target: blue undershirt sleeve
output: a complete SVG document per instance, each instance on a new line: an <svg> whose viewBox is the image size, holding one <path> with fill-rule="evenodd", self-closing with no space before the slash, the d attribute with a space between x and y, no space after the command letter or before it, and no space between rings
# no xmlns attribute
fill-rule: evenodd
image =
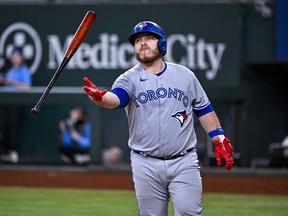
<svg viewBox="0 0 288 216"><path fill-rule="evenodd" d="M118 107L116 108L123 108L127 106L130 100L130 98L128 92L122 88L115 88L110 91L119 97L120 103Z"/></svg>
<svg viewBox="0 0 288 216"><path fill-rule="evenodd" d="M193 109L193 111L197 118L198 118L210 112L214 111L214 110L211 104L209 102L209 105L204 107L205 108L199 109Z"/></svg>

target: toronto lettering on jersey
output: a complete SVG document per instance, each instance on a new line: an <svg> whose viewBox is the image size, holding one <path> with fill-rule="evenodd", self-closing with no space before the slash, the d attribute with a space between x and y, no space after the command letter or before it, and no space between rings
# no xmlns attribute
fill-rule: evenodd
<svg viewBox="0 0 288 216"><path fill-rule="evenodd" d="M170 87L168 88L161 87L155 90L148 90L144 92L141 92L133 98L133 102L136 107L136 108L140 107L140 104L144 104L150 101L157 100L163 98L170 98L175 99L182 102L184 106L184 107L188 107L189 103L189 99L187 95L181 90L176 88L172 89Z"/></svg>
<svg viewBox="0 0 288 216"><path fill-rule="evenodd" d="M165 60L171 62L178 63L186 66L192 70L199 70L204 72L207 80L213 80L221 68L221 62L226 46L224 43L207 43L204 38L197 39L194 34L189 34L185 35L181 34L173 34L167 37L167 55L165 56ZM133 47L128 43L119 43L119 36L116 34L103 33L99 35L99 42L92 45L84 42L82 43L77 52L67 67L67 69L87 69L90 67L94 69L128 69L137 63L134 53ZM64 45L61 45L60 39L58 35L48 35L47 38L48 44L49 56L47 65L48 69L56 69L62 60L64 54L68 45L72 39L71 35L66 37ZM176 44L181 46L186 52L178 61L174 58L172 50Z"/></svg>

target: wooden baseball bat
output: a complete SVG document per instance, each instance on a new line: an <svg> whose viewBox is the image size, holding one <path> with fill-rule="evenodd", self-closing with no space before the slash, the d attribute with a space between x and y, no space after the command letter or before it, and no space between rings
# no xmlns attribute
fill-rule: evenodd
<svg viewBox="0 0 288 216"><path fill-rule="evenodd" d="M40 98L35 106L31 111L33 115L38 115L40 111L40 109L45 99L54 85L59 76L65 67L76 52L90 28L92 24L96 18L96 13L92 11L88 11L82 21L73 37L73 38L65 53L64 57L50 81L48 85Z"/></svg>

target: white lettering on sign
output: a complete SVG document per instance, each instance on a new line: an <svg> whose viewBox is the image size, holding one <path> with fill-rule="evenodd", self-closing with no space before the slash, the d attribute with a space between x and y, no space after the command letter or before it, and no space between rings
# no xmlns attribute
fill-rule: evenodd
<svg viewBox="0 0 288 216"><path fill-rule="evenodd" d="M205 77L209 80L213 80L221 68L221 62L226 46L224 43L208 43L202 38L196 39L195 35L191 34L184 35L182 34L172 34L167 39L167 55L165 56L165 60L172 62L181 64L186 66L192 70L199 70L205 72ZM116 34L103 33L99 35L99 42L92 45L86 43L82 43L78 50L67 66L68 69L82 69L82 70L90 68L97 69L120 69L124 70L128 69L138 62L134 56L134 50L130 43L119 43L119 36ZM49 57L47 65L48 69L56 69L61 62L66 50L72 39L72 36L67 36L63 46L62 46L58 35L48 35L47 37L49 52ZM173 57L173 48L176 43L181 45L181 46L185 51L178 61Z"/></svg>
<svg viewBox="0 0 288 216"><path fill-rule="evenodd" d="M203 38L197 38L194 34L172 34L167 37L167 53L164 60L181 64L193 70L198 70L204 73L207 80L214 80L221 68L221 64L226 47L225 43L209 43ZM83 42L73 57L67 65L67 69L83 70L91 68L98 70L103 70L107 69L114 70L125 70L130 68L137 63L134 53L134 49L129 42L119 43L119 36L115 33L101 33L98 37L98 42L94 44ZM39 35L33 27L25 23L14 23L6 28L0 38L0 53L4 56L9 56L9 53L14 45L22 46L24 55L31 63L30 68L32 73L36 72L42 59L42 46ZM68 35L64 41L60 41L60 36L52 34L46 37L48 44L48 57L47 68L55 70L59 66L68 47L73 37L72 35ZM180 48L184 51L176 57L174 52L174 48ZM14 44L10 44L8 38L14 38ZM0 66L3 64L4 60L1 56L0 61ZM30 38L33 40L28 40Z"/></svg>
<svg viewBox="0 0 288 216"><path fill-rule="evenodd" d="M221 62L226 46L224 43L213 44L211 43L206 43L202 37L197 41L195 36L192 34L188 34L187 36L180 34L176 34L169 36L167 44L167 50L173 50L173 47L177 41L182 47L182 48L186 49L186 55L183 55L178 63L186 66L192 70L197 70L205 71L205 75L208 80L213 80L217 74L217 73L221 66ZM173 57L173 52L167 52L166 60L173 62L177 62Z"/></svg>

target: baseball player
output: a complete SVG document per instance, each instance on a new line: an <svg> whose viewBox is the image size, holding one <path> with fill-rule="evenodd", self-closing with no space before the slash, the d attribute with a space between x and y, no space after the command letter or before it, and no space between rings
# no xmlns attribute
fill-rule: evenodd
<svg viewBox="0 0 288 216"><path fill-rule="evenodd" d="M134 46L135 55L139 63L118 77L112 87L111 91L100 90L86 77L82 78L86 84L83 88L93 102L102 107L110 109L125 108L128 119L129 131L129 139L128 144L131 149L131 162L134 184L138 206L139 215L148 216L163 216L168 215L168 203L170 198L172 199L175 216L200 215L203 209L201 202L202 196L202 182L196 147L197 141L194 126L193 114L198 118L202 125L213 141L216 155L217 164L221 166L221 158L225 159L227 171L231 169L234 162L232 154L234 150L230 143L229 139L225 137L224 132L208 98L193 72L183 66L164 61L163 57L167 50L167 43L165 33L159 25L150 21L142 21L135 26L128 38L129 42Z"/></svg>

